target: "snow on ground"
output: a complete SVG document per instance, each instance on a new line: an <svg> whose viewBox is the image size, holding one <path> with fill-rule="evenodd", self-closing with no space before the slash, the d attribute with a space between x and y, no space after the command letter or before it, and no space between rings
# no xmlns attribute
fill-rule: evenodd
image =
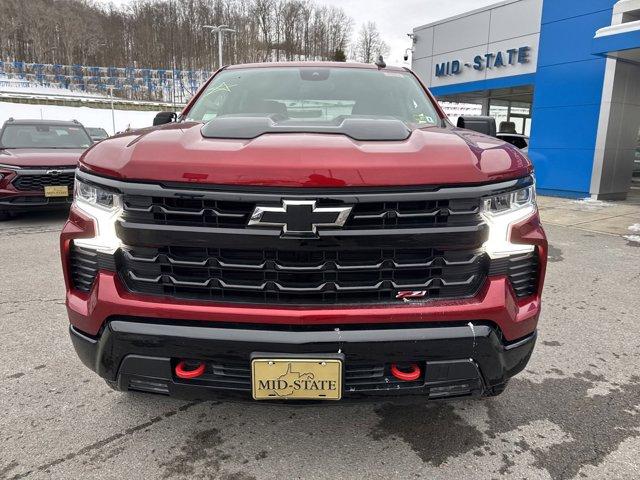
<svg viewBox="0 0 640 480"><path fill-rule="evenodd" d="M111 109L101 109L85 107L22 104L18 103L0 102L0 125L9 118L24 119L77 120L87 127L102 127L110 134L114 134L112 123ZM116 132L123 131L128 127L135 128L147 127L152 125L156 111L114 110Z"/></svg>
<svg viewBox="0 0 640 480"><path fill-rule="evenodd" d="M102 95L95 93L89 93L78 90L74 90L57 86L45 86L22 79L10 78L6 75L0 73L0 92L42 95L83 97L98 98L103 99L108 97L108 95Z"/></svg>
<svg viewBox="0 0 640 480"><path fill-rule="evenodd" d="M588 197L581 199L572 201L572 204L576 205L580 207L584 210L598 210L602 208L610 207L614 206L614 204L595 199Z"/></svg>
<svg viewBox="0 0 640 480"><path fill-rule="evenodd" d="M622 237L631 242L640 244L640 235L626 235ZM640 233L640 223L637 223L632 225L628 227L628 230L635 233Z"/></svg>

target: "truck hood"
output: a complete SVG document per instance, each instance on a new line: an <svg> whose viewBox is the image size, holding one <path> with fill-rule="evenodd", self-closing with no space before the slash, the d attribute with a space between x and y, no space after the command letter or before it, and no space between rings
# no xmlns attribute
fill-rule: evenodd
<svg viewBox="0 0 640 480"><path fill-rule="evenodd" d="M15 166L24 168L33 167L59 167L64 166L75 167L84 151L83 149L0 149L0 164Z"/></svg>
<svg viewBox="0 0 640 480"><path fill-rule="evenodd" d="M202 123L190 122L173 124L136 131L110 138L95 145L82 156L81 166L85 171L119 179L165 182L191 182L207 184L247 186L300 187L396 186L480 183L510 179L527 175L533 170L528 159L514 147L500 140L471 131L450 127L431 127L414 130L405 141L357 141L340 134L290 133L268 133L253 139L220 139L204 138L201 133Z"/></svg>

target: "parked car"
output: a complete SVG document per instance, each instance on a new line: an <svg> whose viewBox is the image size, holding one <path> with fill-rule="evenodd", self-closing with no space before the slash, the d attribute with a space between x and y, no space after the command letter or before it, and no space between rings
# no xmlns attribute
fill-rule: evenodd
<svg viewBox="0 0 640 480"><path fill-rule="evenodd" d="M40 209L54 209L68 207L72 200L75 170L79 157L93 143L82 125L76 121L22 120L8 119L0 131L0 220L5 220L15 213Z"/></svg>
<svg viewBox="0 0 640 480"><path fill-rule="evenodd" d="M537 211L531 162L517 149L498 139L453 126L416 75L402 68L338 63L268 64L229 66L215 74L175 121L160 113L156 123L168 123L109 138L92 147L80 160L74 204L60 238L71 338L81 360L114 388L180 396L223 395L259 400L330 400L419 395L426 399L500 394L511 377L525 367L534 347L548 247Z"/></svg>
<svg viewBox="0 0 640 480"><path fill-rule="evenodd" d="M91 139L95 142L103 140L109 137L108 133L107 132L104 128L94 127L85 127L86 131L90 135Z"/></svg>
<svg viewBox="0 0 640 480"><path fill-rule="evenodd" d="M513 145L523 151L528 152L529 141L529 137L525 135L513 133L499 133L495 136L500 139Z"/></svg>

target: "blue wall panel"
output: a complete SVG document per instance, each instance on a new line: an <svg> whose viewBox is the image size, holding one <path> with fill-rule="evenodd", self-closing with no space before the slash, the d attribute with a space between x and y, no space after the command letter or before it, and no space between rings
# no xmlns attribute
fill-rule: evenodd
<svg viewBox="0 0 640 480"><path fill-rule="evenodd" d="M559 148L594 149L595 145L600 108L600 104L595 105L558 106L543 108L535 108L532 126L536 130L532 133L531 148ZM544 135L539 134L544 131Z"/></svg>
<svg viewBox="0 0 640 480"><path fill-rule="evenodd" d="M588 14L603 10L611 10L615 0L546 0L545 1L542 17L542 23L548 23Z"/></svg>
<svg viewBox="0 0 640 480"><path fill-rule="evenodd" d="M612 13L611 9L597 12L550 23L542 25L539 49L538 68L550 65L562 64L584 60L594 59L592 52L593 38L597 29L611 24ZM545 0L543 7L543 12L548 4L557 2L557 0Z"/></svg>
<svg viewBox="0 0 640 480"><path fill-rule="evenodd" d="M593 40L592 49L592 53L596 55L600 55L632 49L637 49L640 44L640 31L633 31L629 32L625 32L598 38Z"/></svg>
<svg viewBox="0 0 640 480"><path fill-rule="evenodd" d="M576 79L598 78L602 73L606 60L602 58L558 65L553 68L540 68L536 75L536 89L544 89L544 95L539 94L536 98L535 108L580 105L600 105L602 86L600 82L591 81L583 84L580 88L576 88ZM547 89L546 86L553 86Z"/></svg>
<svg viewBox="0 0 640 480"><path fill-rule="evenodd" d="M532 113L532 127L529 154L535 166L538 186L542 192L563 193L567 196L588 196L590 186L606 60L592 55L593 37L597 29L610 25L614 0L546 0L543 5L542 25Z"/></svg>
<svg viewBox="0 0 640 480"><path fill-rule="evenodd" d="M593 149L561 148L537 148L529 151L529 156L536 167L536 181L538 190L542 193L546 191L564 192L563 196L578 197L583 197L587 195L590 185L590 175L586 175L584 171L584 165L591 165L593 160Z"/></svg>

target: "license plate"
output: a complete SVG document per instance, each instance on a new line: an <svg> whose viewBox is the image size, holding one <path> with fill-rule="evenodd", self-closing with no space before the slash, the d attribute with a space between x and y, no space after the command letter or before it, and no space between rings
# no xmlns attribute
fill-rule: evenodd
<svg viewBox="0 0 640 480"><path fill-rule="evenodd" d="M314 359L260 358L252 360L252 391L254 400L299 400L303 399L322 400L340 400L342 393L342 361L337 359Z"/></svg>
<svg viewBox="0 0 640 480"><path fill-rule="evenodd" d="M44 191L45 197L67 197L69 194L69 190L68 186L45 186Z"/></svg>

